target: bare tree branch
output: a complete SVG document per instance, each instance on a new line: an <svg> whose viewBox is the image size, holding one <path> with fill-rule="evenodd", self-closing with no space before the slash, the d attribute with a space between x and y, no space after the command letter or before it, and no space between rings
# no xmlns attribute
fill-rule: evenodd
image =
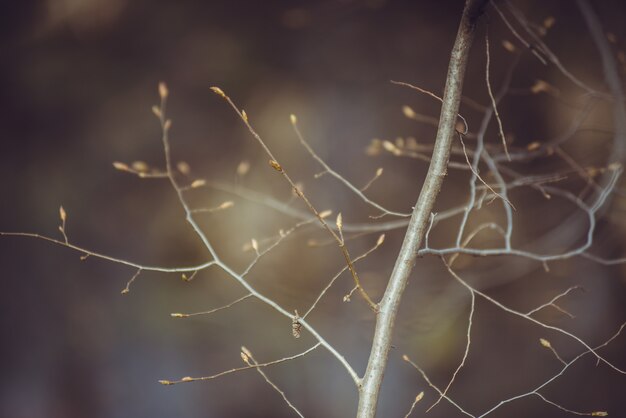
<svg viewBox="0 0 626 418"><path fill-rule="evenodd" d="M439 125L432 157L428 172L408 226L400 252L398 256L386 290L380 304L380 310L377 316L375 333L367 368L359 391L359 403L357 417L362 418L370 418L375 416L377 402L391 344L393 329L401 298L429 223L431 212L447 171L450 149L454 136L466 65L477 22L483 12L487 0L468 0L466 2L450 60L444 93Z"/></svg>

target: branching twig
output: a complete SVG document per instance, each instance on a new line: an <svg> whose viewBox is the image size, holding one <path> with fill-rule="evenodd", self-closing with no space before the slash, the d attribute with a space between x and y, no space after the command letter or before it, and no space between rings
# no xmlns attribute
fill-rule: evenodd
<svg viewBox="0 0 626 418"><path fill-rule="evenodd" d="M366 203L380 211L385 215L389 215L401 217L409 217L411 213L402 213L389 210L373 201L363 194L362 190L357 188L344 177L335 171L320 157L315 152L304 138L298 126L297 119L294 115L291 115L291 122L294 132L302 145L312 157L314 159L323 167L325 171L334 177L349 188L353 193Z"/></svg>
<svg viewBox="0 0 626 418"><path fill-rule="evenodd" d="M270 366L292 360L302 357L319 347L321 343L318 343L305 351L295 355L264 363L257 363L253 365L249 365L246 367L239 367L224 371L210 376L194 377L184 377L178 380L159 380L159 383L166 385L172 385L176 384L210 380L229 374L241 371L265 367Z"/></svg>
<svg viewBox="0 0 626 418"><path fill-rule="evenodd" d="M547 307L551 306L562 312L567 314L573 318L570 314L564 311L554 303L559 299L567 295L571 292L575 290L579 290L583 289L579 286L572 286L563 292L557 295L548 302L537 307L527 312L526 315L531 315Z"/></svg>
<svg viewBox="0 0 626 418"><path fill-rule="evenodd" d="M289 400L286 395L276 384L272 382L262 368L258 367L259 363L255 360L251 353L246 347L242 347L242 360L247 364L251 366L257 366L256 370L272 388L280 394L283 399L291 409L295 411L298 416L305 418L302 414Z"/></svg>
<svg viewBox="0 0 626 418"><path fill-rule="evenodd" d="M310 307L302 317L305 318L312 312L323 297L341 275L344 272L349 268L345 265L330 281L327 286L323 289L315 300ZM353 261L355 263L363 259L380 247L384 241L385 236L383 233L378 239L374 247L370 248L369 250L355 258ZM346 299L344 296L344 302Z"/></svg>
<svg viewBox="0 0 626 418"><path fill-rule="evenodd" d="M296 195L302 199L308 208L317 218L326 231L335 239L344 257L350 271L362 297L368 304L372 310L376 312L379 306L373 301L365 290L361 285L358 275L354 267L349 253L345 244L337 234L328 224L306 196L293 181L260 136L249 122L247 114L238 108L229 96L227 96L219 87L212 87L211 90L225 100L239 116L252 135L270 158L270 166L283 176L284 179L289 183Z"/></svg>
<svg viewBox="0 0 626 418"><path fill-rule="evenodd" d="M454 278L471 292L473 292L503 310L509 313L527 320L546 329L552 330L567 336L576 341L589 351L600 361L604 363L614 370L621 374L626 374L626 371L620 369L600 355L584 341L575 335L561 328L546 324L524 313L517 311L506 306L480 291L471 286L456 273L450 267L442 257L442 259L447 269Z"/></svg>

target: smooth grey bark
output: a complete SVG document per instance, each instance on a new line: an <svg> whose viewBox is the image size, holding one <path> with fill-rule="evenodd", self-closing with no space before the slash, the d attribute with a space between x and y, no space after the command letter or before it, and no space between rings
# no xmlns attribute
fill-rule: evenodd
<svg viewBox="0 0 626 418"><path fill-rule="evenodd" d="M467 0L465 4L456 38L450 58L437 134L429 169L413 212L398 256L387 287L379 306L374 337L366 371L359 390L358 418L371 418L375 416L378 399L391 345L392 334L401 298L429 223L431 212L447 171L451 145L455 135L455 130L465 71L469 53L478 19L483 13L487 0Z"/></svg>

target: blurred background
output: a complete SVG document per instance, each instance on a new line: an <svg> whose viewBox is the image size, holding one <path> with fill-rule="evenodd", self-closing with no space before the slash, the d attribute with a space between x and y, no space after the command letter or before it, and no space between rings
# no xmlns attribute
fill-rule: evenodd
<svg viewBox="0 0 626 418"><path fill-rule="evenodd" d="M404 117L402 107L437 118L438 102L389 81L405 81L442 94L449 56L463 5L462 1L341 0L325 1L210 1L51 0L15 2L0 16L0 90L2 145L0 156L0 231L31 231L59 239L59 205L67 211L66 232L72 244L146 265L177 266L201 263L210 257L186 222L173 190L164 179L143 179L114 169L112 163L141 161L153 169L164 168L159 125L150 108L158 102L157 83L165 80L170 90L171 145L174 162L186 161L194 178L252 191L304 211L283 179L267 166L268 159L235 114L208 86L220 86L248 115L250 121L318 209L343 213L344 223L383 222L392 218L369 219L377 213L329 175L314 176L323 169L304 151L290 127L289 114L296 113L304 136L328 164L360 188L383 166L384 171L366 194L392 211L411 212L428 165L424 161L389 154L375 139L431 145L436 128ZM258 301L248 300L212 315L182 319L170 318L172 312L198 312L218 307L245 295L239 285L217 269L205 270L187 283L177 274L141 273L126 296L119 293L136 271L32 238L0 237L0 371L0 416L15 418L62 417L265 417L294 416L277 393L253 370L203 382L162 387L157 380L209 375L242 365L239 350L245 344L261 363L300 352L315 344L305 332L298 341L291 336L291 322ZM528 312L573 285L584 287L562 299L559 305L573 316L548 308L536 317L572 332L593 346L609 339L626 317L626 268L622 265L608 267L580 258L543 265L510 257L487 259L459 257L455 269L484 292L515 309ZM436 397L418 373L400 358L406 353L443 388L463 356L470 297L449 275L435 256L419 259L404 297L379 406L380 417L404 416L417 393L427 392L412 416L421 416ZM531 390L559 371L561 364L538 340L546 337L566 361L585 351L577 342L510 315L481 299L477 300L470 354L449 395L476 415L509 397ZM559 136L579 117L585 94L551 65L543 65L527 51L521 56L500 111L512 150ZM264 258L248 276L251 284L286 308L303 313L343 264L340 252L317 227L303 227ZM224 260L241 272L254 256L245 246L254 237L264 249L279 230L292 228L299 220L257 202L210 186L186 192L193 207L214 207L233 200L233 208L197 216L202 227ZM333 357L321 348L303 358L265 370L305 416L355 416L358 395L350 378ZM569 70L590 86L606 92L600 59L579 12L571 1L514 1L532 22L546 29L545 39ZM520 188L510 192L515 207L513 246L557 253L583 242L584 217L565 223L577 209L568 201L544 198L536 189ZM351 277L343 275L308 319L362 374L366 366L374 324L373 313L356 293L348 304L341 299L352 287ZM580 412L607 410L611 416L626 416L625 378L587 355L542 392L550 400ZM600 100L564 149L587 172L607 164L613 138L610 106ZM607 257L625 257L626 205L622 181L599 222L591 252ZM375 299L382 295L405 230L393 229L380 249L356 265L365 287ZM491 80L496 91L515 58L502 41L521 47L492 8L487 15L491 45ZM624 62L626 7L619 0L593 2L621 66ZM484 106L490 104L485 85L485 24L476 36L466 79L465 96ZM587 184L558 157L548 156L511 167L528 174L569 173L557 186L578 195ZM497 417L570 416L535 397L511 403L492 414ZM468 197L468 171L451 170L437 204L437 211L464 204ZM454 218L435 227L430 244L441 247L453 245L459 218ZM495 200L470 219L470 225L504 220L501 202ZM601 351L615 365L625 370L626 334ZM374 246L379 234L365 234L347 241L354 257ZM483 115L474 105L460 109L475 133ZM460 416L444 401L428 414L432 417ZM497 235L488 231L474 245L486 247L502 245ZM498 149L497 129L493 122L486 139ZM575 237L559 239L555 228L564 225ZM537 79L551 86L536 91Z"/></svg>

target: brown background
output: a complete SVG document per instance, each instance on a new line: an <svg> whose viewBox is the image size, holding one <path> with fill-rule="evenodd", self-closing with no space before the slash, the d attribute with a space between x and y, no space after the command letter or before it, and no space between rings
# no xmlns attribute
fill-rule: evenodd
<svg viewBox="0 0 626 418"><path fill-rule="evenodd" d="M169 84L174 159L187 161L197 177L240 184L287 202L291 190L267 165L267 159L234 114L208 87L218 84L242 107L291 175L301 182L317 207L343 211L346 222L366 221L374 213L329 176L312 178L320 169L296 142L287 115L297 113L304 133L326 162L360 186L382 165L386 172L368 194L394 210L410 211L426 169L425 163L383 155L372 158L363 152L372 139L412 135L426 144L434 138L434 129L406 120L400 112L402 104L436 117L439 106L429 99L389 83L389 79L411 82L440 93L463 1L148 1L52 0L13 3L2 12L0 84L0 231L33 231L58 238L58 207L62 204L68 212L67 232L72 242L107 254L147 264L174 266L200 263L208 257L186 224L173 192L163 180L142 180L113 170L111 162L142 160L155 167L163 167L158 125L149 108L158 101L156 86L161 79ZM206 310L229 302L243 294L233 281L215 269L200 273L194 283L182 283L177 275L143 273L125 298L119 294L134 270L91 258L81 262L77 253L33 239L2 237L0 241L0 371L0 417L232 417L293 416L278 395L253 371L208 382L162 387L157 379L206 375L241 365L239 347L246 344L261 362L302 351L313 343L311 337L293 340L289 322L254 300L209 317L175 320L168 313ZM381 417L403 416L417 392L427 391L415 417L436 397L416 372L400 359L404 352L426 368L436 383L444 386L463 353L469 296L454 284L435 258L419 260L403 303L379 408ZM548 274L537 264L530 273L518 278L508 257L491 260L459 259L458 268L494 297L519 310L529 310L574 284L588 289L564 299L562 306L577 316L574 320L548 310L540 318L576 333L592 345L605 341L626 317L626 278L624 267L602 268L584 259L553 263ZM527 391L558 371L559 363L537 341L547 337L567 360L584 350L570 339L539 329L479 300L468 363L450 394L474 414L486 410L502 399ZM563 132L582 93L553 69L524 54L512 83L518 93L504 100L501 109L507 133L513 133L519 146ZM343 263L336 247L309 248L306 240L327 238L310 228L274 251L249 277L252 284L290 309L304 309ZM334 359L321 349L306 358L267 371L306 416L354 416L358 397L351 381ZM237 203L229 211L202 217L202 225L224 259L241 271L252 255L241 250L244 243L294 225L294 219L212 189L192 193L194 204L212 207L230 198ZM516 2L534 22L553 15L557 22L546 39L569 69L592 86L604 90L598 56L573 1ZM608 410L613 417L626 414L624 378L588 357L543 392L550 399L576 411ZM340 300L352 285L346 275L310 319L361 373L366 364L373 325L372 314L356 295L348 305ZM514 243L520 245L541 235L574 209L569 205L546 201L536 192L521 189L510 196L516 205ZM365 284L374 296L381 295L402 238L402 231L391 232L383 248L358 266ZM594 252L609 257L624 257L624 198L616 195L607 218L599 223ZM606 162L609 132L579 135L567 149L584 166ZM493 10L489 13L494 87L498 85L512 58L499 43L512 38ZM483 28L477 37L466 82L466 95L486 105ZM626 45L626 8L618 1L595 2L606 29L617 36L616 52ZM493 417L570 416L534 398L514 402ZM450 174L437 210L466 201L467 173ZM527 94L535 79L546 79L561 90L560 100ZM602 353L623 370L626 336L622 336ZM541 174L557 170L555 160L541 159L522 169ZM455 222L437 229L433 244L451 245ZM607 108L598 107L588 125L611 129ZM376 234L350 241L350 250L355 256L374 244ZM428 415L448 418L458 413L443 402ZM502 217L499 203L493 202L477 220ZM251 161L251 172L237 180L235 170L241 160ZM479 125L480 114L463 108L473 130ZM582 184L573 180L562 186L578 192ZM497 143L495 129L487 140Z"/></svg>

